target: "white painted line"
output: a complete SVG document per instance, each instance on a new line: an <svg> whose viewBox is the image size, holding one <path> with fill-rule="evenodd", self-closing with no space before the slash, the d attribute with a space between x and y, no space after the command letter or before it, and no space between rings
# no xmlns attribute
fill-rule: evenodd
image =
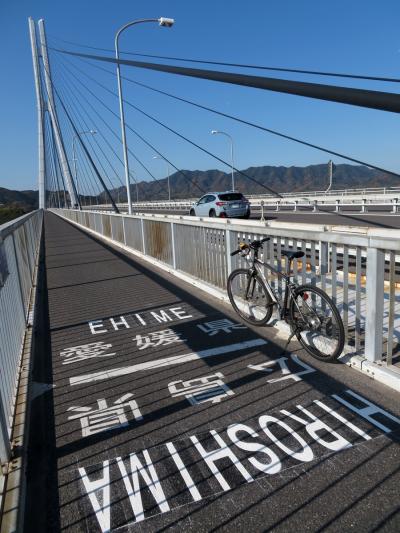
<svg viewBox="0 0 400 533"><path fill-rule="evenodd" d="M208 349L197 352L189 353L156 360L120 368L111 369L103 371L74 377L70 377L70 386L93 382L99 380L122 376L144 370L154 369L172 365L184 363L196 360L255 347L267 344L266 340L260 338L233 344Z"/></svg>

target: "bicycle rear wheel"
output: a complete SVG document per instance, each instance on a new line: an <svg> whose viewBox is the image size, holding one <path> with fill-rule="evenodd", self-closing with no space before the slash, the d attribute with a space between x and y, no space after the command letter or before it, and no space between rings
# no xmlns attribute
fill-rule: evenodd
<svg viewBox="0 0 400 533"><path fill-rule="evenodd" d="M327 362L331 362L337 359L343 350L345 337L343 324L339 313L335 305L326 293L317 287L309 285L302 285L296 289L295 293L290 305L290 316L292 324L295 329L295 333L302 346L315 358Z"/></svg>
<svg viewBox="0 0 400 533"><path fill-rule="evenodd" d="M256 275L251 274L249 270L245 269L237 269L232 272L228 278L227 289L228 295L231 303L236 312L246 321L254 325L262 325L270 320L272 313L272 300L262 280Z"/></svg>

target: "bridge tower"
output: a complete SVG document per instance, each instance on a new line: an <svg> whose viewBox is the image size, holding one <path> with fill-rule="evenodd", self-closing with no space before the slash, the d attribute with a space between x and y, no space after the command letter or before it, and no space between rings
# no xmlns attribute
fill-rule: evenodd
<svg viewBox="0 0 400 533"><path fill-rule="evenodd" d="M50 116L54 134L54 136L63 174L71 200L72 207L80 205L79 199L77 198L76 189L72 176L69 164L67 159L58 119L54 98L53 87L49 60L47 50L47 46L44 23L44 19L40 19L38 23L42 57L44 69L44 74L47 96L48 109Z"/></svg>
<svg viewBox="0 0 400 533"><path fill-rule="evenodd" d="M46 209L46 198L45 193L46 187L45 164L45 153L44 130L44 114L45 112L40 80L40 69L37 45L35 23L31 17L28 18L31 45L36 96L38 121L38 178L39 200L39 209Z"/></svg>

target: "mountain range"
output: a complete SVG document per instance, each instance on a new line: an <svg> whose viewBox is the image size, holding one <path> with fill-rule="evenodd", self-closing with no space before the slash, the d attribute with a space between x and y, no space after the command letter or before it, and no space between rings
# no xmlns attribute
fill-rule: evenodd
<svg viewBox="0 0 400 533"><path fill-rule="evenodd" d="M296 192L318 190L324 190L329 186L328 169L327 164L320 164L303 167L268 166L250 167L235 175L235 188L245 194L265 194L272 190L278 192ZM216 170L183 170L170 175L171 199L196 198L209 191L222 191L231 189L231 174ZM384 187L400 186L400 178L395 176L360 165L339 164L335 168L333 176L333 189ZM0 188L0 204L20 206L30 210L38 207L38 191L16 191ZM144 182L139 182L139 200L168 199L167 177L158 181ZM116 201L126 201L126 192L125 187L119 187L110 191ZM131 189L132 202L136 200L136 185L132 184ZM102 192L97 199L104 203L106 196ZM87 200L93 200L92 196Z"/></svg>

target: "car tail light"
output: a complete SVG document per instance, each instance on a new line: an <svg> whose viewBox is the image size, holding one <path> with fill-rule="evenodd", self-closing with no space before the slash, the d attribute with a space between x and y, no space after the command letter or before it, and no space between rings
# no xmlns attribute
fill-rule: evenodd
<svg viewBox="0 0 400 533"><path fill-rule="evenodd" d="M221 206L226 205L227 202L217 201L216 204L217 206Z"/></svg>

